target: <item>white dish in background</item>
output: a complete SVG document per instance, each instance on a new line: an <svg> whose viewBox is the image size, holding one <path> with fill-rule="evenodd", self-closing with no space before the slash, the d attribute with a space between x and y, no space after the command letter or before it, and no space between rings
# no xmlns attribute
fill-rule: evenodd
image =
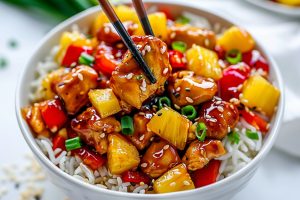
<svg viewBox="0 0 300 200"><path fill-rule="evenodd" d="M300 17L300 6L298 7L287 6L285 5L274 2L273 2L270 0L246 0L247 2L257 6L265 9L271 11L282 14L293 17Z"/></svg>
<svg viewBox="0 0 300 200"><path fill-rule="evenodd" d="M130 200L137 199L168 199L181 200L188 199L192 200L200 199L204 200L223 199L228 199L232 197L244 187L250 180L263 160L270 150L275 141L282 118L284 107L284 93L282 79L277 66L273 60L256 39L257 47L265 56L271 65L270 78L281 91L281 96L277 112L271 123L271 128L268 135L264 140L264 144L261 150L255 158L245 167L231 176L216 183L205 187L188 191L163 194L138 194L117 192L100 188L80 181L65 173L53 164L42 152L36 143L30 130L27 124L23 119L20 111L21 107L29 104L29 99L28 95L30 90L30 83L34 78L34 74L37 63L45 58L51 48L58 43L60 36L63 31L70 30L73 23L77 24L82 28L89 26L99 11L99 8L92 8L77 15L62 23L50 32L47 35L38 46L21 75L16 94L16 113L20 128L26 141L34 154L44 169L48 173L48 177L72 199L88 200L105 199L117 200L118 199L126 199ZM195 8L192 4L178 0L173 0L171 4L169 0L149 0L148 3L157 5L158 7L162 6L167 7L175 14L179 14L183 11L187 11L206 18L212 23L220 23L221 27L229 28L233 23L226 19L215 14L216 12Z"/></svg>

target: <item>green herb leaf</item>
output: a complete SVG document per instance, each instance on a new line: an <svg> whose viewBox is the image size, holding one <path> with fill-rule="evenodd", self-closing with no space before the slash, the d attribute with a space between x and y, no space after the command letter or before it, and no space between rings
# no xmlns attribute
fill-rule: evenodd
<svg viewBox="0 0 300 200"><path fill-rule="evenodd" d="M234 144L238 144L240 140L240 135L235 131L233 131L229 133L228 136L229 141L233 144L236 143Z"/></svg>
<svg viewBox="0 0 300 200"><path fill-rule="evenodd" d="M258 133L256 132L254 132L250 130L246 130L246 136L251 139L254 140L258 140L259 138Z"/></svg>

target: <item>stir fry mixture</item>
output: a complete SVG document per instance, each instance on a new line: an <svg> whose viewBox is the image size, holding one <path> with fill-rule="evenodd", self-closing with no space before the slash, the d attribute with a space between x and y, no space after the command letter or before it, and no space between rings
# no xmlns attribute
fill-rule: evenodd
<svg viewBox="0 0 300 200"><path fill-rule="evenodd" d="M62 154L77 157L91 172L105 167L111 176L121 178L123 183L130 183L132 187L127 188L130 193L136 186L147 184L146 193L164 193L194 189L217 182L221 161L217 159L226 154L227 150L222 141L225 138L234 144L239 142L239 135L234 127L242 120L254 127L255 131L246 129L246 134L249 140L258 140L258 132L265 136L270 128L269 123L276 109L280 94L279 90L268 80L270 66L261 53L255 49L255 42L249 33L240 27L232 26L218 36L211 30L191 25L189 18L182 16L175 18L166 11L152 13L148 16L156 37L145 35L135 12L131 7L117 6L115 10L158 81L155 84L151 84L135 61L106 17L103 12L97 17L88 35L78 32L64 32L61 37L58 51L54 60L60 67L44 76L39 88L40 98L35 100L31 105L22 109L24 117L37 138L49 138L56 158ZM104 177L99 183L105 183Z"/></svg>

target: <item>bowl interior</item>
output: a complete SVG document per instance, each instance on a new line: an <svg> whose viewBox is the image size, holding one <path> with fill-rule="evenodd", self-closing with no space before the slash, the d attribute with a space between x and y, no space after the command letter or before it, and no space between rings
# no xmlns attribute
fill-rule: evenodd
<svg viewBox="0 0 300 200"><path fill-rule="evenodd" d="M30 84L35 78L35 71L37 64L45 59L52 47L58 44L61 34L65 31L71 30L72 24L77 24L81 29L85 29L90 26L100 10L98 7L94 7L75 16L67 20L59 25L46 35L42 41L40 42L31 58L21 74L16 93L16 111L17 117L20 127L25 139L34 153L39 159L44 164L50 169L56 173L58 173L71 181L76 182L84 187L104 192L104 189L94 187L80 182L74 178L66 174L53 165L48 158L44 155L35 142L32 132L21 115L20 109L30 103L29 96L31 91ZM271 124L271 129L268 135L265 139L263 147L257 156L245 167L238 172L231 176L214 184L198 189L192 191L188 191L177 193L177 195L183 195L198 191L206 191L214 187L221 186L237 178L246 174L247 168L255 166L270 149L274 142L278 127L282 118L284 98L283 97L283 86L280 74L276 65L270 56L262 47L258 40L256 48L262 52L269 62L271 67L270 74L270 79L282 92L277 112L273 118ZM223 28L227 28L237 23L234 23L224 17L218 16L212 11L203 10L195 7L194 4L185 3L181 1L173 1L170 4L168 1L148 0L147 5L151 8L155 7L159 10L163 9L167 9L171 11L172 15L179 16L183 11L192 13L199 16L204 17L213 25L218 24ZM120 192L109 191L105 191L115 195ZM139 193L138 197L148 197L151 195L140 195ZM125 194L128 195L138 196L135 194Z"/></svg>

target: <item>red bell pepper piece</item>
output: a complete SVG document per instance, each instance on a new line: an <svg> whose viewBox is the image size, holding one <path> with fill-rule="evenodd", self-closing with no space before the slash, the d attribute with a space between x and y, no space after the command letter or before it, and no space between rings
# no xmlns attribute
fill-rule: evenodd
<svg viewBox="0 0 300 200"><path fill-rule="evenodd" d="M221 98L226 101L228 101L232 98L239 98L239 95L241 91L239 91L239 86L243 84L248 78L250 74L250 68L247 64L243 63L238 63L240 64L232 65L223 71L223 77L219 80L220 94Z"/></svg>
<svg viewBox="0 0 300 200"><path fill-rule="evenodd" d="M216 182L217 177L219 173L219 170L221 162L217 160L211 160L206 166L200 169L195 171L192 173L192 177L194 184L196 188L202 187Z"/></svg>
<svg viewBox="0 0 300 200"><path fill-rule="evenodd" d="M103 157L99 154L91 150L86 147L82 147L78 149L72 151L75 155L79 156L85 165L89 166L92 170L96 170L100 167L103 166L106 161L104 157Z"/></svg>
<svg viewBox="0 0 300 200"><path fill-rule="evenodd" d="M242 60L250 66L250 67L259 70L257 69L261 69L267 73L269 73L269 65L265 58L262 56L260 52L256 50L252 50L252 51L244 53L242 57Z"/></svg>
<svg viewBox="0 0 300 200"><path fill-rule="evenodd" d="M122 174L122 178L123 182L128 182L140 184L138 183L143 182L146 184L150 184L151 180L147 175L141 172L137 171L127 171Z"/></svg>
<svg viewBox="0 0 300 200"><path fill-rule="evenodd" d="M170 64L171 65L173 69L186 69L186 59L183 53L176 50L169 50L168 52L169 56L169 60Z"/></svg>
<svg viewBox="0 0 300 200"><path fill-rule="evenodd" d="M66 123L67 119L67 115L64 110L63 106L60 100L56 99L52 99L54 100L48 100L42 103L40 109L43 120L47 126L51 131L51 132L55 132L58 130Z"/></svg>
<svg viewBox="0 0 300 200"><path fill-rule="evenodd" d="M52 149L53 147L53 151L54 150L58 148L63 149L61 150L66 151L65 144L66 138L65 138L62 136L58 134L54 136L52 141L53 145Z"/></svg>
<svg viewBox="0 0 300 200"><path fill-rule="evenodd" d="M117 65L121 63L122 55L124 54L125 50L123 49L118 49L104 44L100 44L98 48L97 52L95 56L95 61L94 68L95 70L104 74L108 76L111 76L112 73L115 69Z"/></svg>
<svg viewBox="0 0 300 200"><path fill-rule="evenodd" d="M262 118L256 114L250 111L251 112L247 112L246 110L240 110L241 117L242 116L245 120L245 121L251 125L255 128L263 133L266 133L268 130L269 126L267 121L266 121Z"/></svg>
<svg viewBox="0 0 300 200"><path fill-rule="evenodd" d="M92 48L90 47L84 46L80 46L70 45L67 49L64 57L62 61L61 65L66 67L70 67L70 66L78 63L78 60L82 53L84 52L88 54L92 54Z"/></svg>

